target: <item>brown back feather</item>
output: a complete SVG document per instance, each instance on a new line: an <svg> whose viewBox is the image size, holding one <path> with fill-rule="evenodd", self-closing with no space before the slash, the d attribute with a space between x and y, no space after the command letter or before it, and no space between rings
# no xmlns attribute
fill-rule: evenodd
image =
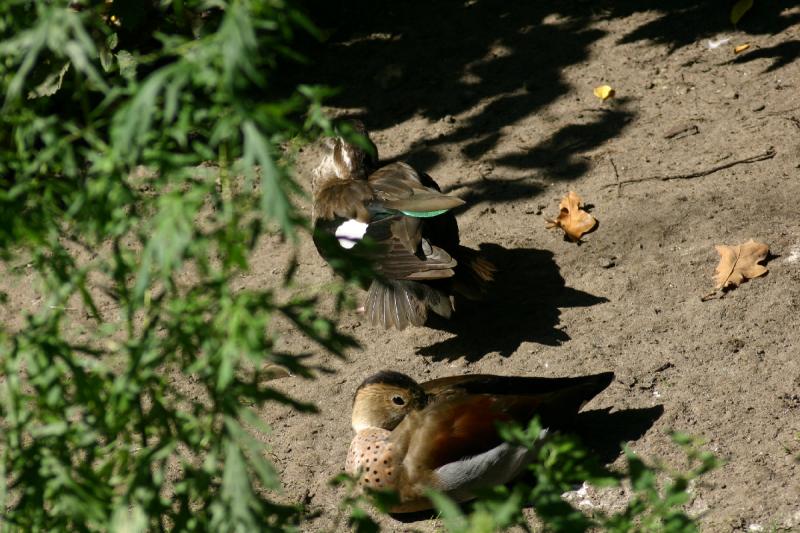
<svg viewBox="0 0 800 533"><path fill-rule="evenodd" d="M385 166L372 173L368 179L378 198L390 209L410 211L430 211L453 208L464 204L464 201L456 197L446 195L433 188L426 187L420 182L420 177L414 169L406 163L396 162Z"/></svg>
<svg viewBox="0 0 800 533"><path fill-rule="evenodd" d="M315 194L314 205L315 217L323 219L332 219L339 217L358 220L365 223L369 223L370 215L366 206L374 197L374 192L367 181L333 178L327 182L323 184Z"/></svg>

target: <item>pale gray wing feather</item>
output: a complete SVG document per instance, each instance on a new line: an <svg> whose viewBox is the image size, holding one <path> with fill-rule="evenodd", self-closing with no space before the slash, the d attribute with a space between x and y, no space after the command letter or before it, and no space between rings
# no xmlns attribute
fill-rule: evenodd
<svg viewBox="0 0 800 533"><path fill-rule="evenodd" d="M529 463L533 461L538 449L529 450L523 447L505 442L481 454L461 460L446 464L435 470L437 482L437 489L446 493L457 501L462 501L474 497L474 490L507 483L520 474ZM545 437L548 430L544 429L540 435L540 440Z"/></svg>

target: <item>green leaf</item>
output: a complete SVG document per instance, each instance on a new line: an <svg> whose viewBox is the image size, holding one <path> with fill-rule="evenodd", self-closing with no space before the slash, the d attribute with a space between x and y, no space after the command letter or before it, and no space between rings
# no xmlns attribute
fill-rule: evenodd
<svg viewBox="0 0 800 533"><path fill-rule="evenodd" d="M737 1L732 8L730 14L730 20L733 25L737 25L740 20L744 15L748 11L752 8L753 4L753 0L737 0Z"/></svg>
<svg viewBox="0 0 800 533"><path fill-rule="evenodd" d="M201 204L203 191L195 189L189 194L181 194L175 193L162 195L158 201L158 211L154 217L148 241L142 254L142 259L133 293L136 299L142 298L150 283L150 277L153 270L163 280L169 279L182 263L186 251L191 242L194 231L194 219Z"/></svg>
<svg viewBox="0 0 800 533"><path fill-rule="evenodd" d="M99 55L101 66L105 72L111 72L113 65L113 53L108 47L104 46L99 49Z"/></svg>
<svg viewBox="0 0 800 533"><path fill-rule="evenodd" d="M238 358L238 354L224 348L220 350L220 365L218 369L216 389L222 391L229 386L233 379L235 362Z"/></svg>
<svg viewBox="0 0 800 533"><path fill-rule="evenodd" d="M256 472L265 488L276 490L280 489L279 479L277 473L272 465L267 461L263 455L265 448L263 444L258 441L251 435L234 419L230 417L226 417L225 421L226 427L232 436L239 448L246 456L250 464Z"/></svg>
<svg viewBox="0 0 800 533"><path fill-rule="evenodd" d="M460 533L468 531L468 522L465 516L454 501L439 491L430 490L425 493L440 514L442 520L447 531L451 533Z"/></svg>
<svg viewBox="0 0 800 533"><path fill-rule="evenodd" d="M126 502L117 507L114 512L110 526L111 533L143 533L148 530L147 517L143 509L138 505L130 505Z"/></svg>
<svg viewBox="0 0 800 533"><path fill-rule="evenodd" d="M109 50L115 50L118 45L119 40L118 38L118 34L115 32L109 35L106 39L105 43Z"/></svg>
<svg viewBox="0 0 800 533"><path fill-rule="evenodd" d="M146 133L150 130L158 104L158 95L163 91L165 86L172 75L173 67L164 67L150 75L127 106L117 113L114 118L115 126L113 133L114 143L121 154L128 154L132 156L137 153L130 150L143 142L147 139Z"/></svg>
<svg viewBox="0 0 800 533"><path fill-rule="evenodd" d="M120 74L126 79L131 81L136 78L137 68L138 63L132 54L125 50L121 50L115 55L119 66Z"/></svg>
<svg viewBox="0 0 800 533"><path fill-rule="evenodd" d="M28 93L27 97L30 99L48 96L51 96L57 92L61 87L63 83L64 77L69 69L70 63L66 62L60 70L51 74L41 83L38 86Z"/></svg>
<svg viewBox="0 0 800 533"><path fill-rule="evenodd" d="M254 123L248 120L243 123L242 130L244 141L244 149L243 160L246 172L254 173L256 164L260 167L261 179L261 206L266 216L276 221L284 232L291 237L295 236L293 220L294 216L292 204L282 184L282 176L272 157L270 145Z"/></svg>
<svg viewBox="0 0 800 533"><path fill-rule="evenodd" d="M245 463L241 451L231 439L225 443L226 451L221 491L221 495L229 513L230 521L226 526L226 530L235 525L241 525L247 527L251 531L258 530L250 505L254 497L247 473Z"/></svg>
<svg viewBox="0 0 800 533"><path fill-rule="evenodd" d="M633 488L637 491L649 491L654 490L656 477L654 471L648 468L642 460L637 457L635 453L626 447L625 453L628 463L628 470Z"/></svg>
<svg viewBox="0 0 800 533"><path fill-rule="evenodd" d="M18 32L14 38L0 43L0 56L19 55L25 54L22 61L10 83L6 92L5 103L6 107L20 96L27 77L36 63L39 55L45 47L50 29L50 19L47 15L38 20L38 25L26 30ZM54 27L52 31L63 31Z"/></svg>
<svg viewBox="0 0 800 533"><path fill-rule="evenodd" d="M40 438L64 435L67 431L67 422L62 421L31 428L31 436L35 438Z"/></svg>

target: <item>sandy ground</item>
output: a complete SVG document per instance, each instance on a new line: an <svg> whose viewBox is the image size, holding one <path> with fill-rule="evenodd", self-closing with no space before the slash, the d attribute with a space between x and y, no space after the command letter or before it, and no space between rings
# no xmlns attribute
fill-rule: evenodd
<svg viewBox="0 0 800 533"><path fill-rule="evenodd" d="M327 482L341 470L351 435L348 423L352 393L362 379L381 368L397 369L421 380L455 374L482 373L557 376L614 370L618 379L588 407L589 442L607 449L624 440L645 457L661 457L679 466L683 455L667 438L671 428L700 436L727 463L693 488L689 510L701 519L704 531L800 530L800 217L797 213L800 183L800 9L750 13L737 32L728 25L726 7L688 2L615 3L612 7L583 2L503 4L471 1L464 3L413 2L385 9L355 4L339 14L352 22L329 41L318 55L316 79L344 87L332 111L359 115L371 130L384 160L407 160L469 203L457 214L464 243L481 250L502 269L490 300L460 309L453 320L401 332L376 330L353 315L344 319L344 328L364 345L342 363L288 331L281 339L282 349L314 353L314 361L337 370L312 382L285 378L275 385L322 408L320 416L301 416L284 409L267 409L263 416L275 427L269 443L291 499L305 500L326 513L311 526L328 529L339 495ZM699 299L712 289L717 244L737 244L752 238L770 244L769 274L710 302ZM580 247L545 229L545 218L556 215L559 199L571 189L582 195L601 223ZM308 241L301 248L300 281L321 286L332 276ZM285 253L265 244L257 271L245 283L267 283L281 272ZM736 165L696 178L615 185L619 181L693 174L770 151L774 158ZM437 520L402 523L385 518L387 530L435 530ZM616 88L617 97L602 103L591 90L604 82ZM304 176L319 155L313 148L302 153L299 169ZM624 494L597 496L593 504L613 508ZM710 50L708 39L730 38L730 42ZM750 49L734 55L733 46L746 43Z"/></svg>
<svg viewBox="0 0 800 533"><path fill-rule="evenodd" d="M735 31L727 21L727 7L684 0L603 4L584 1L494 3L472 0L464 2L326 3L327 14L340 28L316 53L305 81L338 85L344 90L331 101L333 113L359 115L371 130L384 160L404 160L431 174L444 189L468 201L457 214L464 244L481 249L501 270L489 300L460 308L452 320L400 332L374 329L353 313L343 318L343 329L363 344L343 361L325 353L285 325L275 324L281 350L311 354L311 362L336 370L311 382L292 377L274 381L276 387L319 406L321 415L299 415L285 407L269 406L261 415L275 430L266 439L285 486L284 499L306 502L323 514L307 526L309 530L341 529L333 523L341 493L328 484L342 469L351 434L349 419L352 394L363 378L380 369L396 369L420 380L465 373L559 376L614 370L618 379L586 408L584 438L609 462L621 462L613 450L624 441L644 457L660 457L678 466L684 457L667 436L674 429L701 437L727 463L693 487L689 511L700 518L704 532L800 530L800 215L800 66L800 7L769 11L761 1ZM752 238L770 244L769 274L719 298L704 302L717 261L714 244L737 244ZM573 189L591 204L601 226L578 247L545 227L545 218L557 214L559 199ZM279 284L292 250L276 238L262 242L242 287ZM298 283L322 289L333 277L309 240L300 244ZM4 289L11 300L0 317L11 329L22 320L14 307L36 291L23 277ZM440 524L435 518L403 523L383 517L386 531L435 530ZM620 505L626 494L589 492L588 500L604 509ZM301 179L307 178L320 153L310 146L297 161ZM602 102L591 91L604 82L616 88L616 98ZM658 180L726 166L730 167L690 179ZM730 164L772 150L775 156L754 163ZM730 38L729 42L710 50L708 39ZM751 48L735 55L732 46L746 43ZM618 186L621 180L655 179Z"/></svg>

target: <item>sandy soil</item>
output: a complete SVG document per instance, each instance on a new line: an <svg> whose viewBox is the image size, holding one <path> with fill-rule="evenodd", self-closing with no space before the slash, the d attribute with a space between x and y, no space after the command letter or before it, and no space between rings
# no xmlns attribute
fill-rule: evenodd
<svg viewBox="0 0 800 533"><path fill-rule="evenodd" d="M333 84L344 88L331 102L333 113L359 115L371 130L384 160L404 160L431 174L444 189L468 201L458 214L463 243L482 250L501 270L489 300L461 308L453 319L402 332L375 330L354 314L344 317L343 328L364 346L343 361L325 353L285 325L275 324L282 351L311 354L311 362L336 370L310 382L292 377L274 381L276 387L319 406L321 415L299 415L285 407L269 406L262 414L275 430L266 440L285 485L285 499L306 502L324 514L309 524L309 530L331 530L340 494L328 481L342 470L351 435L349 416L353 391L364 378L379 369L396 369L420 380L465 373L559 376L614 370L618 379L586 408L584 437L609 462L620 462L614 450L623 441L644 457L660 457L679 466L683 457L667 435L673 429L700 436L727 463L693 488L689 510L700 518L705 532L800 530L800 218L800 62L800 8L772 9L760 1L736 31L727 22L727 6L688 0L622 1L607 5L585 1L493 3L471 0L464 2L328 2L324 7L337 32L313 55L317 59L303 81ZM752 238L770 244L769 274L719 298L704 302L717 261L714 244L737 244ZM559 199L573 189L592 205L601 227L578 246L545 229L545 218L557 214ZM264 240L242 287L278 284L293 250L275 238ZM322 289L333 276L309 241L301 243L298 283ZM36 289L25 279L5 288L11 301L0 317L11 328L21 320L15 302L32 299ZM772 150L775 157L737 165L695 178L616 185L621 181L698 173ZM404 523L382 518L387 531L434 530L440 525L434 518ZM593 504L610 509L624 500L624 492L588 495ZM298 163L300 176L308 176L320 153L313 147L304 150ZM616 88L616 98L601 103L591 90L604 82ZM708 39L731 38L719 48L709 49ZM751 48L735 55L732 46L745 43Z"/></svg>
<svg viewBox="0 0 800 533"><path fill-rule="evenodd" d="M494 8L487 1L462 3L411 2L389 8L357 4L330 9L352 23L333 36L319 54L315 80L343 86L332 111L359 115L371 130L384 160L407 160L469 203L457 216L465 244L481 250L502 269L494 293L487 303L461 308L453 320L401 332L376 330L352 315L343 324L364 346L342 363L288 331L281 339L282 349L314 353L314 361L337 370L311 383L288 378L275 385L322 408L320 416L301 416L284 409L269 409L263 414L276 430L268 440L291 499L306 500L327 514L312 524L315 529L330 528L338 495L327 481L341 470L351 435L348 423L351 397L360 380L381 368L397 369L421 380L465 372L557 376L614 370L618 380L588 407L589 441L606 450L624 440L645 457L660 457L679 465L683 455L667 438L671 428L700 436L727 463L695 487L688 507L708 531L800 530L800 218L797 213L800 184L800 9L753 11L735 32L727 21L726 7L695 2L618 2L609 7L588 2L510 3ZM752 238L770 244L769 274L710 302L699 299L712 288L717 243L736 244ZM556 215L559 198L574 189L593 205L600 227L580 247L545 229L545 218ZM310 242L302 243L300 280L321 286L332 277ZM776 156L687 180L653 180L616 187L617 181L695 173L769 151ZM265 283L280 274L285 253L265 244L259 269L246 283ZM385 518L387 530L435 530L436 520L401 523ZM615 98L602 103L591 90L604 82L617 89ZM306 176L319 154L311 148L301 156L300 169ZM614 506L625 496L618 493L596 498L595 505ZM731 38L729 43L709 50L708 39ZM745 43L751 48L735 55L732 46ZM689 131L666 138L688 125Z"/></svg>

